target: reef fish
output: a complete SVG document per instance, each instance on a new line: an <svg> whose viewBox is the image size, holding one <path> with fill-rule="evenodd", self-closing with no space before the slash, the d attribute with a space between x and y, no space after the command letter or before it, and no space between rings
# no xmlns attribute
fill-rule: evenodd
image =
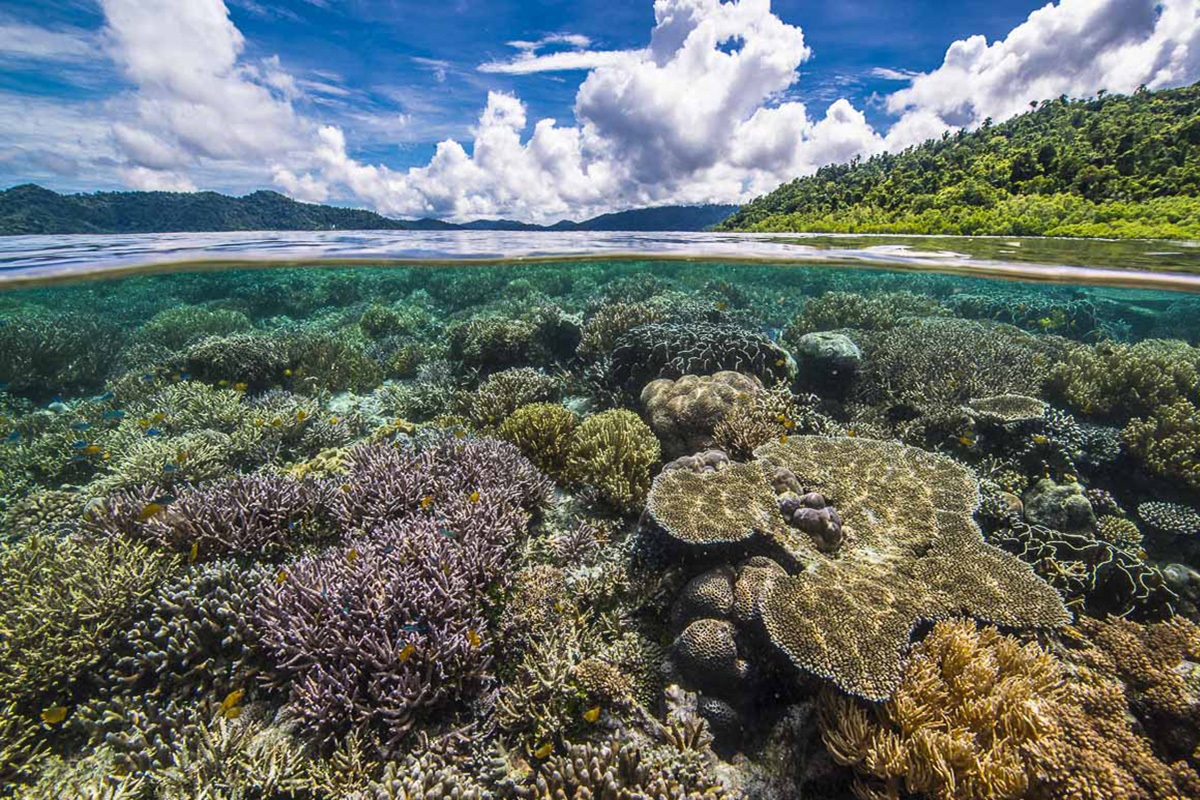
<svg viewBox="0 0 1200 800"><path fill-rule="evenodd" d="M590 723L596 722L599 718L601 709L598 705L583 712L583 719Z"/></svg>
<svg viewBox="0 0 1200 800"><path fill-rule="evenodd" d="M238 689L229 693L222 702L217 711L217 715L229 719L236 719L241 713L240 703L244 694L244 690Z"/></svg>
<svg viewBox="0 0 1200 800"><path fill-rule="evenodd" d="M399 652L398 659L400 664L404 664L412 655L415 650L415 646L411 643L409 643Z"/></svg>
<svg viewBox="0 0 1200 800"><path fill-rule="evenodd" d="M68 712L67 708L63 706L54 706L42 711L40 715L43 722L52 725L58 724L64 721Z"/></svg>
<svg viewBox="0 0 1200 800"><path fill-rule="evenodd" d="M481 644L482 641L480 636L474 629L470 629L467 633L468 641L473 648L478 648Z"/></svg>
<svg viewBox="0 0 1200 800"><path fill-rule="evenodd" d="M546 743L533 752L533 756L538 759L547 759L553 752L553 747L552 743Z"/></svg>
<svg viewBox="0 0 1200 800"><path fill-rule="evenodd" d="M144 506L137 518L139 522L143 522L159 514L165 510L165 505L158 503L152 502Z"/></svg>
<svg viewBox="0 0 1200 800"><path fill-rule="evenodd" d="M11 444L18 443L21 439L21 434L17 431L12 431L5 439L6 443Z"/></svg>
<svg viewBox="0 0 1200 800"><path fill-rule="evenodd" d="M91 426L89 422L83 421L72 423L71 427L73 430L80 431L88 430Z"/></svg>
<svg viewBox="0 0 1200 800"><path fill-rule="evenodd" d="M121 410L110 410L101 415L103 419L113 419L120 420L125 416L125 412Z"/></svg>
<svg viewBox="0 0 1200 800"><path fill-rule="evenodd" d="M478 503L480 498L480 494L478 490L474 490L468 497L469 503Z"/></svg>

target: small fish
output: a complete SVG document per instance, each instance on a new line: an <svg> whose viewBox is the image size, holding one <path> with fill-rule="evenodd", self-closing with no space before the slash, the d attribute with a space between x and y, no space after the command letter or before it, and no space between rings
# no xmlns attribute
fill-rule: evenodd
<svg viewBox="0 0 1200 800"><path fill-rule="evenodd" d="M147 383L152 382L157 378L153 373L147 373L141 376L142 381Z"/></svg>
<svg viewBox="0 0 1200 800"><path fill-rule="evenodd" d="M434 500L433 496L425 496L420 502L421 510L427 510L432 504Z"/></svg>
<svg viewBox="0 0 1200 800"><path fill-rule="evenodd" d="M12 431L5 439L6 443L10 444L14 444L20 442L21 438L20 432L16 431Z"/></svg>
<svg viewBox="0 0 1200 800"><path fill-rule="evenodd" d="M547 759L553 752L553 747L552 743L546 743L533 752L533 756L538 759Z"/></svg>
<svg viewBox="0 0 1200 800"><path fill-rule="evenodd" d="M161 412L156 414L151 417L151 421L154 423L160 423L166 420L166 414Z"/></svg>
<svg viewBox="0 0 1200 800"><path fill-rule="evenodd" d="M782 444L786 444L789 438L786 434L779 436L779 442Z"/></svg>
<svg viewBox="0 0 1200 800"><path fill-rule="evenodd" d="M351 548L347 553L346 559L349 563L353 563L358 560L359 556L359 551L355 548Z"/></svg>
<svg viewBox="0 0 1200 800"><path fill-rule="evenodd" d="M958 438L958 442L963 445L969 447L973 447L976 443L976 439L969 435L964 435L959 437Z"/></svg>
<svg viewBox="0 0 1200 800"><path fill-rule="evenodd" d="M183 372L179 373L179 378L183 380L189 380L191 377L190 373L186 372Z"/></svg>
<svg viewBox="0 0 1200 800"><path fill-rule="evenodd" d="M54 706L40 712L41 719L47 724L55 725L64 721L68 712L67 708L63 706Z"/></svg>
<svg viewBox="0 0 1200 800"><path fill-rule="evenodd" d="M72 423L71 428L74 430L79 431L83 431L88 429L91 427L90 423L83 421Z"/></svg>
<svg viewBox="0 0 1200 800"><path fill-rule="evenodd" d="M150 422L147 418L142 418L137 421L137 425L142 428L145 429L149 428Z"/></svg>
<svg viewBox="0 0 1200 800"><path fill-rule="evenodd" d="M114 399L115 398L115 394L111 392L107 392L92 399L102 402Z"/></svg>
<svg viewBox="0 0 1200 800"><path fill-rule="evenodd" d="M83 453L87 455L98 455L102 453L102 448L98 445L94 444L90 444L83 449Z"/></svg>
<svg viewBox="0 0 1200 800"><path fill-rule="evenodd" d="M474 648L478 648L481 644L481 638L477 632L473 629L468 629L467 635L469 644Z"/></svg>
<svg viewBox="0 0 1200 800"><path fill-rule="evenodd" d="M175 472L180 470L180 465L170 462L166 462L163 466L163 471L168 473Z"/></svg>
<svg viewBox="0 0 1200 800"><path fill-rule="evenodd" d="M857 431L854 429L850 429L848 430L847 431L847 436L852 438L857 436Z"/></svg>
<svg viewBox="0 0 1200 800"><path fill-rule="evenodd" d="M464 430L460 429L456 429L454 433L455 438L459 439L464 438L466 434Z"/></svg>
<svg viewBox="0 0 1200 800"><path fill-rule="evenodd" d="M248 384L243 382L239 382L234 384L233 389L239 392L245 392L248 388Z"/></svg>
<svg viewBox="0 0 1200 800"><path fill-rule="evenodd" d="M228 380L224 379L217 381L217 386L219 387L223 387L228 386L229 382Z"/></svg>
<svg viewBox="0 0 1200 800"><path fill-rule="evenodd" d="M775 363L776 366L780 366L780 367L784 366L786 362L785 359L780 358L782 359L778 359Z"/></svg>
<svg viewBox="0 0 1200 800"><path fill-rule="evenodd" d="M1049 442L1049 440L1046 436L1042 435L1032 435L1032 443L1041 445Z"/></svg>
<svg viewBox="0 0 1200 800"><path fill-rule="evenodd" d="M787 420L783 423L786 429L790 429L794 427L795 424L791 419Z"/></svg>
<svg viewBox="0 0 1200 800"><path fill-rule="evenodd" d="M254 425L257 427L262 427L265 423L263 419L259 418L254 420Z"/></svg>
<svg viewBox="0 0 1200 800"><path fill-rule="evenodd" d="M418 632L426 630L427 626L422 623L409 623L402 626L402 630L409 632Z"/></svg>
<svg viewBox="0 0 1200 800"><path fill-rule="evenodd" d="M171 495L165 495L155 498L153 502L163 505L165 505L175 501L175 496Z"/></svg>
<svg viewBox="0 0 1200 800"><path fill-rule="evenodd" d="M283 423L282 418L277 417L272 419L270 424L274 427L281 427Z"/></svg>
<svg viewBox="0 0 1200 800"><path fill-rule="evenodd" d="M111 410L102 414L102 418L107 419L114 419L119 420L124 418L125 412L121 410Z"/></svg>
<svg viewBox="0 0 1200 800"><path fill-rule="evenodd" d="M473 504L479 502L480 498L480 494L478 490L474 490L468 497L468 501Z"/></svg>
<svg viewBox="0 0 1200 800"><path fill-rule="evenodd" d="M332 425L336 425L340 422L339 418L335 416L330 418L330 424Z"/></svg>
<svg viewBox="0 0 1200 800"><path fill-rule="evenodd" d="M409 643L399 652L398 659L400 664L404 664L412 655L415 650L415 646L411 643Z"/></svg>
<svg viewBox="0 0 1200 800"><path fill-rule="evenodd" d="M352 485L348 483L341 484L340 490L347 493L351 491Z"/></svg>
<svg viewBox="0 0 1200 800"><path fill-rule="evenodd" d="M438 529L438 532L444 537L453 539L455 537L455 533L447 528L443 527Z"/></svg>
<svg viewBox="0 0 1200 800"><path fill-rule="evenodd" d="M165 510L165 506L158 503L152 502L144 506L137 518L139 522L144 522L157 515Z"/></svg>
<svg viewBox="0 0 1200 800"><path fill-rule="evenodd" d="M198 557L199 553L199 542L193 542L190 550L188 559L188 563L195 563Z"/></svg>
<svg viewBox="0 0 1200 800"><path fill-rule="evenodd" d="M304 422L308 415L307 412L301 409L296 412L296 418L297 422Z"/></svg>
<svg viewBox="0 0 1200 800"><path fill-rule="evenodd" d="M276 585L281 584L287 580L288 574L286 570L281 570L275 579Z"/></svg>
<svg viewBox="0 0 1200 800"><path fill-rule="evenodd" d="M187 462L190 457L190 453L186 449L182 450L179 450L176 455L176 463L182 464Z"/></svg>
<svg viewBox="0 0 1200 800"><path fill-rule="evenodd" d="M239 704L244 694L244 690L238 689L229 693L222 702L217 712L217 716L222 716L228 719L236 719L240 714Z"/></svg>
<svg viewBox="0 0 1200 800"><path fill-rule="evenodd" d="M283 373L285 377L291 377L293 373L291 369L285 369Z"/></svg>
<svg viewBox="0 0 1200 800"><path fill-rule="evenodd" d="M85 440L78 440L69 445L74 449L83 449L89 446L90 443Z"/></svg>
<svg viewBox="0 0 1200 800"><path fill-rule="evenodd" d="M160 430L151 428L146 430L145 435L148 437L153 437L162 436L164 433Z"/></svg>
<svg viewBox="0 0 1200 800"><path fill-rule="evenodd" d="M601 706L597 705L590 709L589 709L582 714L584 720L590 723L595 723L599 718L601 710Z"/></svg>
<svg viewBox="0 0 1200 800"><path fill-rule="evenodd" d="M722 311L728 309L728 302L724 301L720 301L716 303L716 309Z"/></svg>

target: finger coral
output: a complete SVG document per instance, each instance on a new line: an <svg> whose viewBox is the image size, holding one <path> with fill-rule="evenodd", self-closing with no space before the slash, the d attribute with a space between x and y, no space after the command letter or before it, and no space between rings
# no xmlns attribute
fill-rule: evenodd
<svg viewBox="0 0 1200 800"><path fill-rule="evenodd" d="M572 478L579 483L593 488L604 502L624 513L640 513L650 487L652 470L660 460L661 446L651 430L635 413L627 410L612 410L589 416L576 429L571 441L567 468Z"/></svg>
<svg viewBox="0 0 1200 800"><path fill-rule="evenodd" d="M1200 401L1200 349L1177 340L1146 340L1131 344L1105 342L1095 345L1076 345L1069 349L1049 373L1047 387L1083 413L1126 418L1152 413L1157 408L1171 405L1182 399Z"/></svg>

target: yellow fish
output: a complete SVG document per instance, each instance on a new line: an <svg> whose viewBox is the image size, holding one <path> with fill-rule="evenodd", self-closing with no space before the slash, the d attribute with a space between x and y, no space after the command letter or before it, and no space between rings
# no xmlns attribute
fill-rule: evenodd
<svg viewBox="0 0 1200 800"><path fill-rule="evenodd" d="M302 408L296 412L296 418L297 422L303 422L308 416L306 412Z"/></svg>
<svg viewBox="0 0 1200 800"><path fill-rule="evenodd" d="M339 424L339 420L340 421L338 417L331 417L330 420L330 424L335 425Z"/></svg>
<svg viewBox="0 0 1200 800"><path fill-rule="evenodd" d="M350 563L354 563L359 557L359 553L356 548L351 548L347 553L347 561Z"/></svg>
<svg viewBox="0 0 1200 800"><path fill-rule="evenodd" d="M583 719L590 723L596 722L599 718L601 709L598 705L582 713Z"/></svg>
<svg viewBox="0 0 1200 800"><path fill-rule="evenodd" d="M245 392L248 388L248 384L242 382L234 384L233 390L240 392Z"/></svg>
<svg viewBox="0 0 1200 800"><path fill-rule="evenodd" d="M281 570L275 580L275 584L281 584L288 579L288 574L286 570Z"/></svg>
<svg viewBox="0 0 1200 800"><path fill-rule="evenodd" d="M469 629L467 633L469 643L474 648L478 648L481 644L481 638L477 632L473 629Z"/></svg>
<svg viewBox="0 0 1200 800"><path fill-rule="evenodd" d="M415 650L415 646L411 643L408 643L400 652L398 658L400 664L404 664L412 655Z"/></svg>
<svg viewBox="0 0 1200 800"><path fill-rule="evenodd" d="M963 445L970 447L976 445L976 440L972 437L968 435L964 435L959 437L958 438L958 442Z"/></svg>
<svg viewBox="0 0 1200 800"><path fill-rule="evenodd" d="M425 496L420 502L420 506L422 510L427 510L433 502L434 499L433 496Z"/></svg>
<svg viewBox="0 0 1200 800"><path fill-rule="evenodd" d="M285 377L291 377L293 373L291 369L285 369L283 373Z"/></svg>
<svg viewBox="0 0 1200 800"><path fill-rule="evenodd" d="M777 359L776 364L776 366L784 366L786 362L785 359L780 358L782 359Z"/></svg>
<svg viewBox="0 0 1200 800"><path fill-rule="evenodd" d="M342 484L340 488L342 492L350 492L352 488L351 484L347 483Z"/></svg>
<svg viewBox="0 0 1200 800"><path fill-rule="evenodd" d="M478 490L474 490L468 497L469 502L474 503L478 503L480 498L480 494Z"/></svg>
<svg viewBox="0 0 1200 800"><path fill-rule="evenodd" d="M852 438L856 436L857 434L856 430L852 429L848 429L850 430L847 430L847 436Z"/></svg>
<svg viewBox="0 0 1200 800"><path fill-rule="evenodd" d="M145 506L138 515L138 521L143 522L151 518L165 510L165 506L152 502Z"/></svg>
<svg viewBox="0 0 1200 800"><path fill-rule="evenodd" d="M782 444L786 444L788 440L789 437L785 434L779 437L779 442Z"/></svg>
<svg viewBox="0 0 1200 800"><path fill-rule="evenodd" d="M794 426L794 422L791 420L786 420L784 423L784 427L788 429L790 429Z"/></svg>
<svg viewBox="0 0 1200 800"><path fill-rule="evenodd" d="M716 305L717 310L724 310L728 308L728 302L724 301L718 301Z"/></svg>
<svg viewBox="0 0 1200 800"><path fill-rule="evenodd" d="M137 425L142 428L147 428L151 425L150 420L144 418L137 421Z"/></svg>
<svg viewBox="0 0 1200 800"><path fill-rule="evenodd" d="M465 432L461 429L456 429L454 433L455 438L461 439L466 436Z"/></svg>
<svg viewBox="0 0 1200 800"><path fill-rule="evenodd" d="M553 747L552 743L546 743L533 752L533 756L538 759L547 759L553 752Z"/></svg>
<svg viewBox="0 0 1200 800"><path fill-rule="evenodd" d="M1047 437L1043 435L1033 435L1032 438L1033 443L1041 445L1041 444L1045 444L1049 441Z"/></svg>
<svg viewBox="0 0 1200 800"><path fill-rule="evenodd" d="M67 708L63 706L54 706L41 712L40 717L46 724L55 725L64 721L68 712Z"/></svg>
<svg viewBox="0 0 1200 800"><path fill-rule="evenodd" d="M224 379L217 381L217 385L220 387L224 387L228 385L229 384L228 380Z"/></svg>
<svg viewBox="0 0 1200 800"><path fill-rule="evenodd" d="M194 542L191 547L188 560L189 563L193 563L197 560L199 552L199 546L198 542Z"/></svg>
<svg viewBox="0 0 1200 800"><path fill-rule="evenodd" d="M155 415L150 419L156 423L160 423L166 419L166 414L161 412Z"/></svg>
<svg viewBox="0 0 1200 800"><path fill-rule="evenodd" d="M278 427L282 426L283 422L281 418L276 417L272 420L270 424L274 427Z"/></svg>
<svg viewBox="0 0 1200 800"><path fill-rule="evenodd" d="M240 713L238 706L244 694L244 690L238 689L229 693L222 702L217 712L218 716L222 716L228 719L235 719Z"/></svg>
<svg viewBox="0 0 1200 800"><path fill-rule="evenodd" d="M254 424L257 427L262 427L265 423L263 419L259 418L255 419Z"/></svg>
<svg viewBox="0 0 1200 800"><path fill-rule="evenodd" d="M83 449L83 453L90 455L96 455L102 453L102 448L98 445L94 444L90 444Z"/></svg>
<svg viewBox="0 0 1200 800"><path fill-rule="evenodd" d="M176 462L181 464L186 462L190 457L190 453L186 450L179 450L176 455Z"/></svg>

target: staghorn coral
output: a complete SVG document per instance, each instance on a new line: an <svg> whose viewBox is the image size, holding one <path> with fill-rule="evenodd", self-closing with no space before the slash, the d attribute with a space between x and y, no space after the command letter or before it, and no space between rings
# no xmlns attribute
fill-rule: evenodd
<svg viewBox="0 0 1200 800"><path fill-rule="evenodd" d="M664 315L662 311L646 303L614 303L603 305L587 318L582 329L580 342L577 351L578 356L586 360L594 360L611 353L620 337L632 329L645 325L664 321Z"/></svg>
<svg viewBox="0 0 1200 800"><path fill-rule="evenodd" d="M968 619L937 622L931 633L916 646L893 697L873 708L827 688L821 693L818 718L823 739L837 763L854 767L856 775L855 795L864 798L895 798L903 791L941 800L1008 800L1036 796L1037 768L1025 751L1054 734L1053 712L1067 692L1056 660L1036 645L1025 645L991 627L979 628Z"/></svg>
<svg viewBox="0 0 1200 800"><path fill-rule="evenodd" d="M1177 481L1193 490L1200 490L1200 448L1200 409L1189 400L1179 400L1172 404L1156 407L1148 418L1135 418L1128 423L1123 432L1123 440L1128 449L1151 474Z"/></svg>
<svg viewBox="0 0 1200 800"><path fill-rule="evenodd" d="M722 371L709 376L686 375L676 380L664 378L652 381L641 390L641 402L650 426L662 441L665 457L674 457L708 449L714 445L713 430L739 405L753 403L753 397L763 389L757 378L730 371Z"/></svg>
<svg viewBox="0 0 1200 800"><path fill-rule="evenodd" d="M760 584L756 603L769 638L798 668L831 679L846 691L875 700L889 696L900 678L901 661L912 629L920 622L966 613L987 621L1019 627L1054 627L1069 620L1058 594L1015 558L985 543L972 515L979 504L979 490L971 472L947 458L891 442L806 436L766 444L756 451L759 461L707 473L667 470L656 478L646 507L651 517L672 538L687 545L741 544L760 548L789 562L791 574L770 574ZM812 539L785 524L771 481L778 468L786 468L807 491L819 493L837 505L843 519L844 540L835 555L821 552Z"/></svg>
<svg viewBox="0 0 1200 800"><path fill-rule="evenodd" d="M637 747L614 739L596 744L568 744L562 754L553 754L526 786L520 787L518 796L524 800L553 800L557 798L610 798L614 800L636 800L647 797L675 800L720 800L733 797L715 779L680 765L669 764L656 765Z"/></svg>
<svg viewBox="0 0 1200 800"><path fill-rule="evenodd" d="M39 721L23 712L16 701L5 700L0 705L0 784L12 784L30 778L48 754L46 744L39 735L38 725Z"/></svg>
<svg viewBox="0 0 1200 800"><path fill-rule="evenodd" d="M541 353L536 339L537 329L532 323L523 320L506 318L476 318L451 327L448 332L450 358L460 361L466 368L487 371L535 363Z"/></svg>
<svg viewBox="0 0 1200 800"><path fill-rule="evenodd" d="M12 504L0 514L0 528L9 538L20 538L36 532L58 535L71 533L80 526L83 505L78 493L54 490L38 490Z"/></svg>
<svg viewBox="0 0 1200 800"><path fill-rule="evenodd" d="M212 336L222 336L249 331L254 327L248 317L240 311L184 305L161 310L143 324L134 334L134 341L158 346L171 351L180 350L197 341Z"/></svg>
<svg viewBox="0 0 1200 800"><path fill-rule="evenodd" d="M467 406L468 398L449 361L439 359L430 361L419 366L414 380L407 382L387 382L375 392L381 412L386 415L417 421L425 421L438 416L463 410Z"/></svg>
<svg viewBox="0 0 1200 800"><path fill-rule="evenodd" d="M136 486L154 486L162 491L181 484L217 479L233 471L230 461L233 454L231 436L217 431L201 430L176 436L144 436L138 439L119 457L107 462L108 472L93 482L88 488L91 495L95 497Z"/></svg>
<svg viewBox="0 0 1200 800"><path fill-rule="evenodd" d="M251 684L258 672L249 617L260 584L273 577L265 567L243 568L230 560L202 566L163 584L138 612L136 621L114 640L105 682L120 692L194 700L207 695L222 697L239 686Z"/></svg>
<svg viewBox="0 0 1200 800"><path fill-rule="evenodd" d="M788 353L765 336L728 324L697 323L687 324L653 323L631 329L620 337L612 351L612 377L616 383L634 391L656 378L679 378L686 374L703 375L729 370L751 375L768 384L792 377L796 371L795 362Z"/></svg>
<svg viewBox="0 0 1200 800"><path fill-rule="evenodd" d="M1093 346L1077 345L1070 347L1048 375L1047 388L1084 413L1106 416L1129 417L1153 413L1158 408L1172 405L1182 399L1200 401L1200 350L1178 340L1145 340L1132 344L1104 342Z"/></svg>
<svg viewBox="0 0 1200 800"><path fill-rule="evenodd" d="M285 342L279 337L262 331L254 331L220 336L210 336L190 345L183 352L183 358L191 372L199 377L215 382L226 379L230 384L245 383L256 390L282 378L284 370L290 367L290 354Z"/></svg>
<svg viewBox="0 0 1200 800"><path fill-rule="evenodd" d="M631 514L640 512L650 487L652 469L659 462L661 451L659 442L650 429L635 413L627 410L612 410L586 417L575 431L571 441L567 463L568 473L574 481L594 489L604 502L623 513Z"/></svg>
<svg viewBox="0 0 1200 800"><path fill-rule="evenodd" d="M530 403L517 409L500 424L497 435L500 439L513 443L535 466L552 477L559 478L564 477L571 438L578 424L578 418L573 412L559 405L550 403Z"/></svg>
<svg viewBox="0 0 1200 800"><path fill-rule="evenodd" d="M1139 504L1137 511L1139 518L1148 525L1158 530L1181 536L1200 536L1200 512L1185 505L1160 501L1151 501Z"/></svg>
<svg viewBox="0 0 1200 800"><path fill-rule="evenodd" d="M417 755L408 754L401 761L388 763L379 779L370 783L366 790L361 796L362 800L412 800L416 798L424 798L440 800L488 800L493 796L478 782L478 777L465 772L452 759L427 751Z"/></svg>
<svg viewBox="0 0 1200 800"><path fill-rule="evenodd" d="M285 551L290 545L327 531L324 521L331 486L312 479L293 479L287 476L262 474L238 476L207 485L184 490L174 499L156 504L160 509L147 514L147 506L157 498L144 489L111 496L90 508L86 524L90 531L109 536L121 534L151 542L161 547L189 553L190 560L206 560L231 554L252 557L271 557Z"/></svg>
<svg viewBox="0 0 1200 800"><path fill-rule="evenodd" d="M809 333L846 328L877 331L887 331L901 325L904 317L925 317L945 313L938 302L926 296L905 291L866 296L851 292L832 291L807 301L800 313L793 318L782 337L794 349L800 338Z"/></svg>
<svg viewBox="0 0 1200 800"><path fill-rule="evenodd" d="M8 385L7 391L40 399L59 393L91 391L100 387L125 339L122 330L104 315L86 309L57 311L34 306L29 306L4 315L0 329L0 380Z"/></svg>
<svg viewBox="0 0 1200 800"><path fill-rule="evenodd" d="M846 431L832 419L818 410L819 397L812 395L795 395L782 383L769 390L752 395L749 402L734 405L714 429L713 438L716 447L737 459L748 459L756 448L783 436L816 434L825 435L842 435Z"/></svg>
<svg viewBox="0 0 1200 800"><path fill-rule="evenodd" d="M496 426L521 406L532 403L556 400L561 392L557 381L540 370L529 367L522 367L504 370L494 373L479 386L469 400L471 417L479 427Z"/></svg>
<svg viewBox="0 0 1200 800"><path fill-rule="evenodd" d="M110 636L131 620L137 608L176 567L177 559L154 551L142 544L122 539L57 539L36 535L0 548L0 644L0 696L33 702L61 700L70 682L96 664Z"/></svg>

